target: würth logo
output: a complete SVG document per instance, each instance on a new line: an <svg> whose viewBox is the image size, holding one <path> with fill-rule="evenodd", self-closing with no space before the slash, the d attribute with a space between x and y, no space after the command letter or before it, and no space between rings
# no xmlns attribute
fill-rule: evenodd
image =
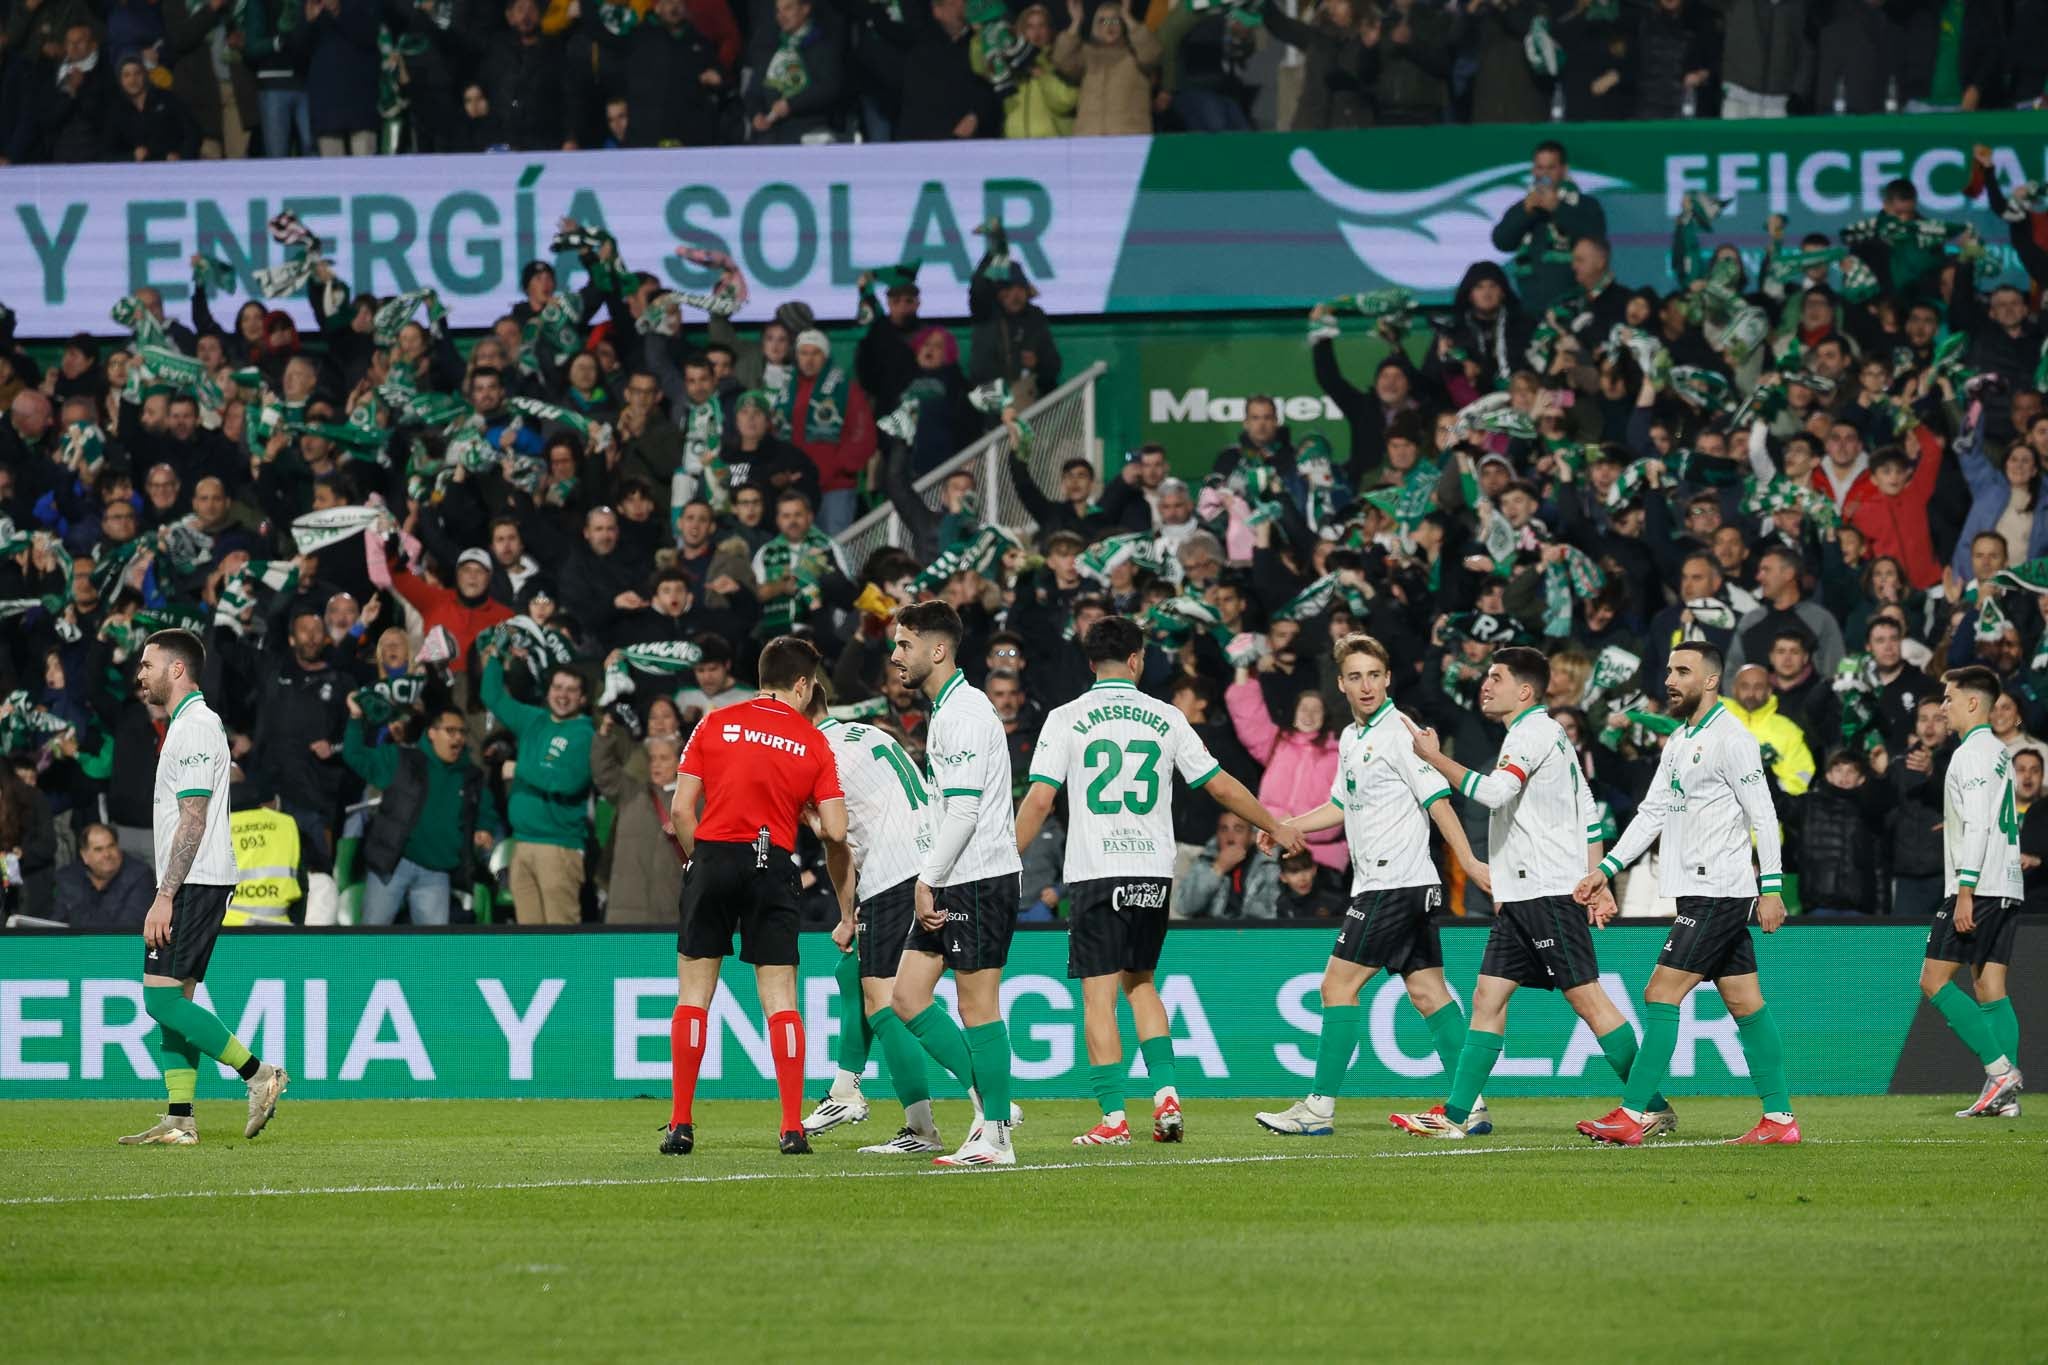
<svg viewBox="0 0 2048 1365"><path fill-rule="evenodd" d="M741 729L736 737L748 743L761 745L801 757L807 753L807 746L800 741L767 732L750 729ZM727 726L726 735L729 742L736 742L735 727Z"/></svg>

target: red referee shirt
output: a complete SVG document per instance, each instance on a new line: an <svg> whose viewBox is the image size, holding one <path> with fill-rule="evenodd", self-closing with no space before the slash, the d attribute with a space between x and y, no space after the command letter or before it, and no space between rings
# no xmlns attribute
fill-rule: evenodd
<svg viewBox="0 0 2048 1365"><path fill-rule="evenodd" d="M768 826L774 846L792 853L796 849L798 813L805 804L843 797L830 744L817 728L785 703L763 696L717 710L704 717L691 734L677 771L700 779L705 790L705 810L695 835L699 840L751 844L762 825Z"/></svg>

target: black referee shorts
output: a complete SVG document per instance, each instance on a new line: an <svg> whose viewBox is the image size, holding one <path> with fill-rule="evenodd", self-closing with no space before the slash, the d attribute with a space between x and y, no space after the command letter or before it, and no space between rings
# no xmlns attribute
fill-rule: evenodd
<svg viewBox="0 0 2048 1365"><path fill-rule="evenodd" d="M699 842L683 882L678 950L685 957L721 959L731 955L734 935L739 934L739 959L753 966L798 964L798 872L787 850L771 849L766 870L757 868L753 843Z"/></svg>
<svg viewBox="0 0 2048 1365"><path fill-rule="evenodd" d="M186 980L203 981L225 917L233 886L187 884L179 888L174 897L170 942L160 949L144 946L143 974Z"/></svg>

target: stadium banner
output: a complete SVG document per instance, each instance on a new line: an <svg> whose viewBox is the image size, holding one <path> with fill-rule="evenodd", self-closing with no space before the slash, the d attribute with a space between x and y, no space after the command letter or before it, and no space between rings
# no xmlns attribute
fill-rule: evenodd
<svg viewBox="0 0 2048 1365"><path fill-rule="evenodd" d="M228 930L199 997L261 1055L288 1066L295 1098L627 1097L668 1093L668 1026L675 999L673 934ZM1180 930L1170 937L1158 980L1176 1041L1180 1084L1191 1095L1278 1096L1302 1092L1312 1074L1319 1023L1318 987L1334 929L1324 927ZM151 1022L141 1010L139 943L133 936L9 937L0 948L0 1098L161 1098ZM1794 927L1760 944L1765 984L1785 1038L1795 1093L1886 1093L1916 1017L1924 925ZM1078 983L1066 979L1066 934L1034 931L1017 935L1003 988L1020 1097L1079 1097L1090 1094ZM1527 991L1515 1002L1508 1046L1488 1094L1612 1094L1616 1082L1591 1034L1556 996ZM1399 982L1381 976L1367 988L1364 1037L1347 1088L1351 1093L1441 1096L1448 1078ZM773 1094L773 1071L749 968L729 960L701 1073L706 1098L758 1098ZM1749 1087L1734 1022L1707 988L1685 1002L1671 1088L1676 1093L1746 1093ZM808 1029L808 1074L831 1077L836 1034L848 1021L833 977L838 955L826 935L804 935L799 998ZM1640 997L1665 937L1661 926L1616 926L1598 938L1605 986L1629 1020L1640 1025ZM1448 978L1461 993L1475 980L1485 933L1457 926L1444 933ZM202 1067L202 1095L232 1089L224 1068ZM1147 1090L1124 1012L1133 1094ZM2030 926L2021 940L2038 955L2043 932ZM1968 1088L1973 1067L1954 1070L1954 1088Z"/></svg>
<svg viewBox="0 0 2048 1365"><path fill-rule="evenodd" d="M1352 131L827 147L709 149L50 167L0 168L0 293L26 338L110 332L107 308L132 289L151 284L182 314L194 253L232 265L241 288L282 257L264 224L287 208L323 239L340 275L356 292L438 289L456 327L488 326L517 296L520 265L545 254L558 219L569 216L613 231L625 261L681 289L708 289L712 276L673 257L679 244L730 251L754 285L745 318L758 320L787 298L808 301L827 325L849 318L860 270L918 258L927 316L963 317L981 221L998 216L1049 313L1085 314L1301 308L1336 294L1398 285L1434 302L1448 298L1469 262L1492 257L1491 226L1524 189L1532 146L1554 127L1486 125ZM2005 225L1961 197L1971 144L1990 144L2005 181L2048 178L2048 120L2020 113L1578 125L1565 129L1575 181L1604 205L1622 281L1668 287L1670 225L1688 191L1731 201L1709 241L1733 240L1755 262L1769 213L1786 214L1791 232L1830 231L1878 211L1881 185L1901 175L1918 185L1925 214L1975 220L1991 249L2015 271ZM224 326L243 294L214 301ZM288 309L309 322L302 298Z"/></svg>

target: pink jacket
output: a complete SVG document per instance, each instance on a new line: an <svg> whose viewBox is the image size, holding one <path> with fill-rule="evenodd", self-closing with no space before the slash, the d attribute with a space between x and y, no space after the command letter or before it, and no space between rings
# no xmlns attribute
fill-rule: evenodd
<svg viewBox="0 0 2048 1365"><path fill-rule="evenodd" d="M1338 764L1338 742L1327 735L1307 735L1277 726L1269 713L1257 678L1233 684L1225 691L1226 703L1237 734L1253 758L1265 765L1257 793L1262 804L1279 816L1290 816L1311 811L1329 802ZM1319 865L1341 872L1350 865L1341 827L1308 835L1309 849Z"/></svg>

